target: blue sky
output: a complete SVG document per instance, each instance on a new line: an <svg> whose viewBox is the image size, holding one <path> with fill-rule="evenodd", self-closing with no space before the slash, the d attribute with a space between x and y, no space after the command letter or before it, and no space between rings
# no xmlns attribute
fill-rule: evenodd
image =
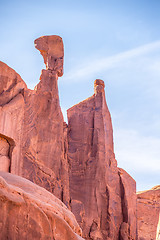
<svg viewBox="0 0 160 240"><path fill-rule="evenodd" d="M132 1L126 0L106 0L70 1L72 0L50 1L12 1L0 1L0 27L1 31L0 40L0 60L6 63L17 71L27 84L29 88L33 88L38 83L41 70L44 66L43 60L39 53L34 47L34 39L44 35L59 35L63 38L65 50L64 76L59 79L59 89L61 106L66 119L66 109L85 99L93 94L93 83L96 78L100 78L105 81L107 102L111 113L113 124L115 153L118 165L128 171L137 182L137 189L141 190L150 188L160 183L160 79L160 33L159 29L160 23L160 0L136 0Z"/></svg>

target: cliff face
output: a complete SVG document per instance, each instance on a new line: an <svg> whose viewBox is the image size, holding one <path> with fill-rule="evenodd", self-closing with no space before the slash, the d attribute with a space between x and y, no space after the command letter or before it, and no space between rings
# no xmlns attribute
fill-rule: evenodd
<svg viewBox="0 0 160 240"><path fill-rule="evenodd" d="M104 89L104 81L96 79L95 84L95 94L90 98L74 106L68 110L68 156L70 167L70 186L71 208L83 230L84 238L87 239L124 239L124 233L123 229L125 228L125 236L131 239L136 239L136 208L135 181L131 177L121 170L117 168L117 163L115 159L113 147L113 134L110 114L106 103ZM129 189L125 184L125 178L129 179L131 189L129 194L126 193ZM132 199L133 204L128 205L128 202Z"/></svg>
<svg viewBox="0 0 160 240"><path fill-rule="evenodd" d="M29 90L26 85L18 74L4 63L0 63L0 82L1 86L0 101L0 145L2 148L6 141L6 151L0 158L0 170L8 171L15 174L22 176L38 184L53 193L67 205L69 202L69 192L68 165L64 147L64 121L59 103L58 84L58 76L62 76L63 72L63 44L62 39L58 36L46 36L35 40L35 46L41 53L44 58L44 61L46 65L46 70L42 70L39 84L35 88L35 90Z"/></svg>
<svg viewBox="0 0 160 240"><path fill-rule="evenodd" d="M138 239L141 240L159 240L160 238L160 186L157 186L149 190L142 192L137 193L137 212L138 230Z"/></svg>
<svg viewBox="0 0 160 240"><path fill-rule="evenodd" d="M24 118L24 131L23 154L23 163L21 175L42 186L53 193L68 205L69 199L69 190L68 169L67 160L64 156L64 148L63 117L59 103L58 84L58 76L62 76L63 70L63 43L61 38L57 36L46 36L35 40L35 46L41 53L44 58L44 61L46 65L46 70L42 70L39 84L36 87L34 91L26 90L24 96L25 105Z"/></svg>
<svg viewBox="0 0 160 240"><path fill-rule="evenodd" d="M64 56L62 39L58 36L44 36L35 40L35 47L39 50L43 57L46 68L42 70L40 81L33 91L29 89L19 75L12 69L5 64L0 62L0 170L4 172L9 172L23 177L28 179L51 192L68 206L74 214L83 231L83 237L87 240L124 240L128 239L133 240L137 240L136 197L136 184L129 174L122 169L118 168L114 153L113 142L113 134L111 118L105 99L104 84L103 80L97 79L94 84L94 95L80 103L74 106L68 110L68 125L64 122L59 102L58 86L57 82L59 77L63 75L63 60ZM24 211L23 219L26 219L27 214L25 207L33 209L32 205L27 205L24 203L22 207L18 207L16 218L17 220ZM77 239L74 234L70 235L59 235L60 237L54 239ZM59 222L60 226L66 224L56 218L52 222ZM9 188L3 180L2 189L6 186L9 192ZM43 232L43 227L35 225L36 228ZM12 184L10 180L3 175L8 184ZM7 234L5 229L9 227L6 225L1 229ZM138 208L140 209L140 201L138 196ZM137 212L140 220L141 219L140 210ZM70 231L66 225L64 232ZM7 210L10 206L7 199ZM17 223L16 229L18 229L20 223ZM16 234L12 228L11 233ZM47 233L48 240L51 235ZM50 220L50 214L46 216ZM141 226L139 229L141 238ZM40 211L36 209L35 214ZM10 214L8 209L6 215ZM47 199L51 196L47 194ZM37 198L42 198L38 194ZM24 198L19 200L23 202ZM156 211L156 220L158 215ZM43 222L40 216L40 222ZM4 216L9 219L8 215ZM13 220L11 216L11 220L11 224ZM145 239L144 236L140 239Z"/></svg>
<svg viewBox="0 0 160 240"><path fill-rule="evenodd" d="M20 171L23 158L22 153L23 130L24 108L24 91L27 90L27 86L18 74L12 69L4 63L0 62L0 140L0 146L1 150L0 157L0 170L5 171L9 171L20 175Z"/></svg>

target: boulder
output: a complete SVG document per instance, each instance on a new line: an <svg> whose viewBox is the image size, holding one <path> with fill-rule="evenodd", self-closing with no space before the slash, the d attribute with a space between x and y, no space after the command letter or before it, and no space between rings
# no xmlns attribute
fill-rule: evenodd
<svg viewBox="0 0 160 240"><path fill-rule="evenodd" d="M40 240L63 240L61 239L70 240L82 240L81 234L81 230L75 219L74 215L70 212L64 204L52 194L46 190L31 182L21 177L8 173L0 172L0 207L1 211L0 218L0 239L3 240L8 239L25 240L29 239Z"/></svg>

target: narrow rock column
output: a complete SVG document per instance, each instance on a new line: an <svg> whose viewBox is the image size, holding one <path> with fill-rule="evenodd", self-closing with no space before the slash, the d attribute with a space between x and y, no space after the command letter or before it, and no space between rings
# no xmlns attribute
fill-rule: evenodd
<svg viewBox="0 0 160 240"><path fill-rule="evenodd" d="M51 36L47 36L41 37L35 40L35 47L39 50L43 57L46 68L42 70L40 81L34 91L29 90L25 92L24 96L25 98L25 114L24 127L25 131L24 134L25 142L23 150L24 150L24 162L23 167L24 171L23 176L29 179L50 191L67 204L69 200L69 191L68 168L67 159L65 159L64 147L63 118L59 102L58 85L58 77L63 75L63 56L64 58L63 42L61 37L55 35Z"/></svg>
<svg viewBox="0 0 160 240"><path fill-rule="evenodd" d="M68 123L69 135L68 133L69 144L68 157L71 168L70 175L70 184L71 208L83 230L83 235L85 239L91 239L95 240L100 239L118 239L120 225L122 221L121 199L120 192L119 177L113 150L113 134L110 114L105 100L104 83L102 80L97 79L94 83L94 89L95 95L74 106L68 110Z"/></svg>

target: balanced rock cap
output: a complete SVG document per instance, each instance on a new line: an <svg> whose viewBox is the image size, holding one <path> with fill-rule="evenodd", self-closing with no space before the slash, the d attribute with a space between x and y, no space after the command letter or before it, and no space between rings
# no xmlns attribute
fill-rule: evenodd
<svg viewBox="0 0 160 240"><path fill-rule="evenodd" d="M104 81L100 79L96 79L94 82L94 93L96 94L100 92L104 92L104 88L105 86Z"/></svg>
<svg viewBox="0 0 160 240"><path fill-rule="evenodd" d="M59 77L61 77L63 74L63 67L64 51L63 42L61 37L56 35L52 35L50 36L43 36L39 38L38 37L35 41L34 40L35 48L39 50L44 59L44 61L47 70L51 70L56 71Z"/></svg>

